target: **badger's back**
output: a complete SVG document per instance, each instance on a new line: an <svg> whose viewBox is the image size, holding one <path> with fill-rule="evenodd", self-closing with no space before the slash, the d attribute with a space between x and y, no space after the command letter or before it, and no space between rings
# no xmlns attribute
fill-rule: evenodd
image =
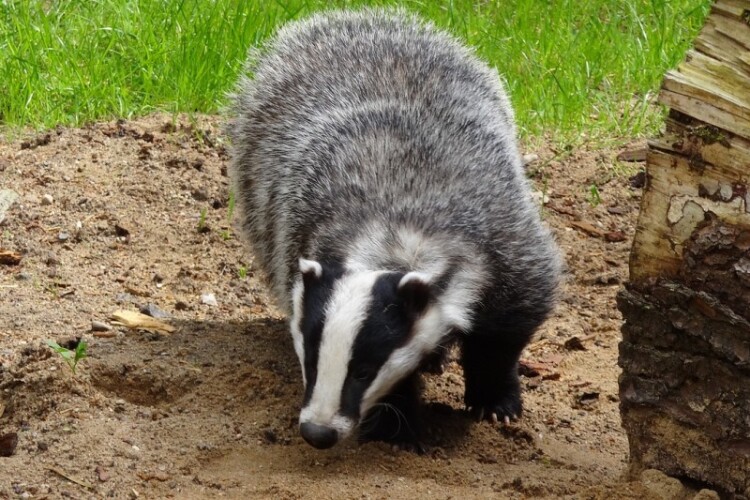
<svg viewBox="0 0 750 500"><path fill-rule="evenodd" d="M233 178L243 227L281 305L289 309L289 292L299 256L355 262L366 268L412 271L438 260L464 259L487 277L482 300L535 309L544 316L551 303L559 269L556 251L530 200L517 153L512 112L498 76L453 38L403 13L369 11L323 14L286 26L249 65L254 77L242 80L235 102Z"/></svg>

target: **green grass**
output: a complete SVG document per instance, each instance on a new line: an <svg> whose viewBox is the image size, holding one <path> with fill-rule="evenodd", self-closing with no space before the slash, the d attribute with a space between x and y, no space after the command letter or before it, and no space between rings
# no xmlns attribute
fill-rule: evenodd
<svg viewBox="0 0 750 500"><path fill-rule="evenodd" d="M43 0L4 0L0 5L0 125L46 127L62 124L81 124L92 120L139 115L156 110L171 112L215 112L220 109L240 70L248 47L266 39L280 23L329 6L405 5L466 40L506 77L523 137L547 133L580 139L653 133L661 120L661 112L651 104L664 72L679 63L701 26L711 0L456 0L439 2L430 0L381 1L265 0Z"/></svg>

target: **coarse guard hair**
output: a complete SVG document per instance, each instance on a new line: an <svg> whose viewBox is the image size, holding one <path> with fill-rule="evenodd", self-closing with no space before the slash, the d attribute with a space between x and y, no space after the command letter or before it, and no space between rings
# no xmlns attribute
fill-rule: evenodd
<svg viewBox="0 0 750 500"><path fill-rule="evenodd" d="M454 339L461 344L466 406L478 419L506 420L520 416L522 407L516 366L522 350L553 307L561 266L557 249L532 200L519 157L512 109L498 74L453 37L401 10L368 10L326 12L285 25L262 49L253 52L236 92L229 129L233 145L231 175L242 230L279 306L288 313L295 351L300 360L305 390L299 428L304 439L317 448L328 448L358 430L361 438L385 440L419 450L418 369Z"/></svg>

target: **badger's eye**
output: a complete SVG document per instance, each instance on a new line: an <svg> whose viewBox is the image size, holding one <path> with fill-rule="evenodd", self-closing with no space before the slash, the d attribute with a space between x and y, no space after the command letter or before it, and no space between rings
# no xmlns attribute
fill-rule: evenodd
<svg viewBox="0 0 750 500"><path fill-rule="evenodd" d="M352 373L352 377L358 381L366 381L374 377L376 370L370 366L365 365L361 366L355 368Z"/></svg>

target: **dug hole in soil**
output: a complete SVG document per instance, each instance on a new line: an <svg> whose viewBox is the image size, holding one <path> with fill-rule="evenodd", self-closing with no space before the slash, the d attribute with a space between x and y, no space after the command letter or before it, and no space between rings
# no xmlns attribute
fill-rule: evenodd
<svg viewBox="0 0 750 500"><path fill-rule="evenodd" d="M461 369L454 359L442 375L425 375L426 443L430 451L422 456L393 449L384 443L346 443L328 451L314 450L298 436L297 421L302 395L301 375L284 318L274 309L249 255L229 221L227 159L220 118L155 115L138 120L101 123L75 129L63 128L0 141L0 189L17 193L0 226L0 251L13 257L0 264L0 436L5 436L5 457L0 457L0 498L118 497L235 498L650 498L655 490L627 478L627 441L619 420L617 349L622 319L615 305L615 294L627 276L627 264L641 190L630 178L641 165L617 163L618 150L531 151L539 157L527 167L540 198L540 208L565 254L568 271L562 303L525 352L521 369L526 411L522 420L507 426L471 422L463 412ZM111 313L147 307L175 328L175 332L130 329L112 324ZM88 342L88 357L79 362L75 374L45 342L50 339L73 348L76 338Z"/></svg>

